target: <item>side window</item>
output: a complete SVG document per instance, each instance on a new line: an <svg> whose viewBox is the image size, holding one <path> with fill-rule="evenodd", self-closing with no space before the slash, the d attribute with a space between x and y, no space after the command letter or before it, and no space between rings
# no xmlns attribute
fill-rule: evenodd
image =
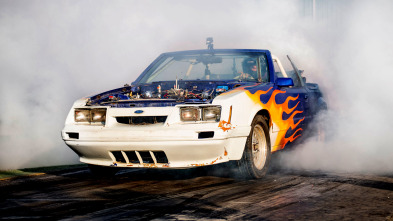
<svg viewBox="0 0 393 221"><path fill-rule="evenodd" d="M266 56L260 56L259 60L260 64L261 78L262 82L268 82L269 80L269 76L268 65L267 61Z"/></svg>

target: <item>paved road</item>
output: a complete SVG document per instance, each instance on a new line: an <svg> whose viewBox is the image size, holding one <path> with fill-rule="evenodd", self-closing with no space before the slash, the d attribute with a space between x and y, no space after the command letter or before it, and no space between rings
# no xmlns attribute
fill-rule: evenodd
<svg viewBox="0 0 393 221"><path fill-rule="evenodd" d="M130 170L122 171L112 179L97 179L89 174L87 167L83 167L53 172L49 174L4 180L0 181L0 219L58 219L89 220L93 219L106 220L191 220L202 219L225 220L229 219L256 220L264 219L269 220L393 220L393 175L385 176L290 171L270 173L262 180L237 180L225 175L221 171L205 174L195 174L194 170L185 172L152 170Z"/></svg>

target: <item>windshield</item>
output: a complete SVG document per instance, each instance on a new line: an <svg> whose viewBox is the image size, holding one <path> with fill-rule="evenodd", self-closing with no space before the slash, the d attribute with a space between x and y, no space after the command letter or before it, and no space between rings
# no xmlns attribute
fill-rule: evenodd
<svg viewBox="0 0 393 221"><path fill-rule="evenodd" d="M235 54L203 54L163 56L146 74L141 80L140 83L150 83L160 81L189 80L200 80L235 81L268 82L268 69L266 57L264 54L253 55L251 54Z"/></svg>

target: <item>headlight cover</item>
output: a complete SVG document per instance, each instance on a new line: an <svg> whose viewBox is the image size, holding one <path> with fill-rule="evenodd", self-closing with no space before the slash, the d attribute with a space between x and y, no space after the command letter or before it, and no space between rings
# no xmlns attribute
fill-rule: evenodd
<svg viewBox="0 0 393 221"><path fill-rule="evenodd" d="M220 120L221 114L221 107L219 106L200 106L202 107L194 106L191 106L187 107L181 107L180 110L180 117L181 121L204 121L217 122Z"/></svg>
<svg viewBox="0 0 393 221"><path fill-rule="evenodd" d="M92 109L91 112L91 122L105 122L106 118L106 109L105 109L99 108L101 109Z"/></svg>
<svg viewBox="0 0 393 221"><path fill-rule="evenodd" d="M104 108L86 109L76 108L75 111L74 118L75 122L95 123L100 123L105 124L106 118L106 109Z"/></svg>
<svg viewBox="0 0 393 221"><path fill-rule="evenodd" d="M75 109L75 116L74 114L75 118L74 117L75 121L76 122L89 122L90 118L90 109Z"/></svg>
<svg viewBox="0 0 393 221"><path fill-rule="evenodd" d="M182 121L199 121L200 119L200 111L198 107L182 107L180 110L180 116Z"/></svg>
<svg viewBox="0 0 393 221"><path fill-rule="evenodd" d="M221 114L221 107L215 106L211 106L213 107L206 107L202 108L202 120L205 121L213 121L218 122L220 120Z"/></svg>

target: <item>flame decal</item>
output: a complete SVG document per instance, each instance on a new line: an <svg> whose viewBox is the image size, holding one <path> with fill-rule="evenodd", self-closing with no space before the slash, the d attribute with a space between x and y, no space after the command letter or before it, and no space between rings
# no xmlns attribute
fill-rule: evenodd
<svg viewBox="0 0 393 221"><path fill-rule="evenodd" d="M275 143L272 147L272 152L284 148L288 142L292 142L296 139L301 135L302 128L298 127L300 123L304 120L304 117L295 123L294 118L297 114L303 113L303 111L295 110L298 106L300 101L299 101L291 108L289 108L289 102L298 100L299 95L295 97L287 96L282 104L278 104L276 101L276 96L281 94L285 94L287 91L276 90L272 91L271 95L268 97L269 93L272 89L272 86L266 91L259 90L254 93L249 92L251 91L246 91L246 94L250 97L252 101L260 105L264 109L268 110L271 116L271 121L275 123L279 130L277 136ZM288 131L294 131L291 136L287 137L285 136ZM284 113L290 116L285 120L283 118ZM265 103L263 98L267 98ZM273 125L270 123L270 127Z"/></svg>
<svg viewBox="0 0 393 221"><path fill-rule="evenodd" d="M230 109L228 121L221 120L219 123L218 127L222 129L225 132L233 128L236 128L232 126L231 122L232 110L232 106L230 106Z"/></svg>

